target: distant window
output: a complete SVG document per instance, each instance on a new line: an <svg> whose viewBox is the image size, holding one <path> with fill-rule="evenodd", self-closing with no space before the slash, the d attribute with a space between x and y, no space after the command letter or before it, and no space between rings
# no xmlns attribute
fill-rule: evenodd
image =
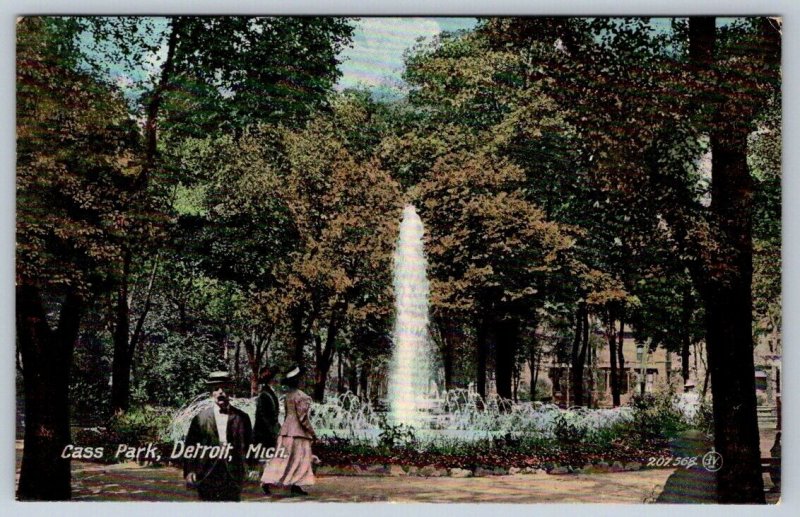
<svg viewBox="0 0 800 517"><path fill-rule="evenodd" d="M762 391L767 391L767 374L762 370L756 370L755 375L755 379L756 389Z"/></svg>

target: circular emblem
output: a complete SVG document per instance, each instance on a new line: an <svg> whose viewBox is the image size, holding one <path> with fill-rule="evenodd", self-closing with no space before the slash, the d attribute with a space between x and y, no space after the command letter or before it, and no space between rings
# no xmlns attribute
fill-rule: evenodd
<svg viewBox="0 0 800 517"><path fill-rule="evenodd" d="M723 459L721 454L713 450L711 450L704 455L702 459L702 464L705 469L711 472L716 472L720 470L723 463Z"/></svg>

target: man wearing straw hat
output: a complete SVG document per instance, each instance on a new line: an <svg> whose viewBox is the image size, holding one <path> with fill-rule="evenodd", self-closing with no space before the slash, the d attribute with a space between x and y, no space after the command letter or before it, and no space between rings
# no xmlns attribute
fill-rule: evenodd
<svg viewBox="0 0 800 517"><path fill-rule="evenodd" d="M232 391L232 382L227 372L212 372L206 382L211 393L213 405L197 414L191 422L185 443L184 477L189 488L196 488L200 499L206 501L239 501L245 477L245 455L251 441L252 429L249 417L244 412L230 405L229 395Z"/></svg>

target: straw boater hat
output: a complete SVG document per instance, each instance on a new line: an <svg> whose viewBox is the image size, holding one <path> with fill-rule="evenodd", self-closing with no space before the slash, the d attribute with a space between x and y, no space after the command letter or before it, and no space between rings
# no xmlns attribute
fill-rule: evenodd
<svg viewBox="0 0 800 517"><path fill-rule="evenodd" d="M231 378L228 372L222 371L214 371L209 374L205 382L207 386L214 386L226 384L231 384L232 382Z"/></svg>

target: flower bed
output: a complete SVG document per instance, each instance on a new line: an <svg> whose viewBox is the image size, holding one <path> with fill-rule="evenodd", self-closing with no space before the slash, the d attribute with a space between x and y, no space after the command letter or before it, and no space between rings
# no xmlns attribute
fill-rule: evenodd
<svg viewBox="0 0 800 517"><path fill-rule="evenodd" d="M475 444L452 450L429 448L418 449L406 447L386 449L350 444L342 441L330 440L314 444L314 454L318 456L322 465L328 467L357 467L368 473L370 466L382 465L399 465L408 473L410 466L419 469L431 467L438 469L462 469L474 472L491 471L498 473L509 473L510 469L529 472L540 470L557 473L565 473L585 468L589 465L598 466L598 470L609 469L615 464L632 471L631 465L644 465L649 458L669 456L668 444L662 440L634 446L621 442L605 445L583 444L560 445L556 444L543 444L536 446L497 446L486 444Z"/></svg>

